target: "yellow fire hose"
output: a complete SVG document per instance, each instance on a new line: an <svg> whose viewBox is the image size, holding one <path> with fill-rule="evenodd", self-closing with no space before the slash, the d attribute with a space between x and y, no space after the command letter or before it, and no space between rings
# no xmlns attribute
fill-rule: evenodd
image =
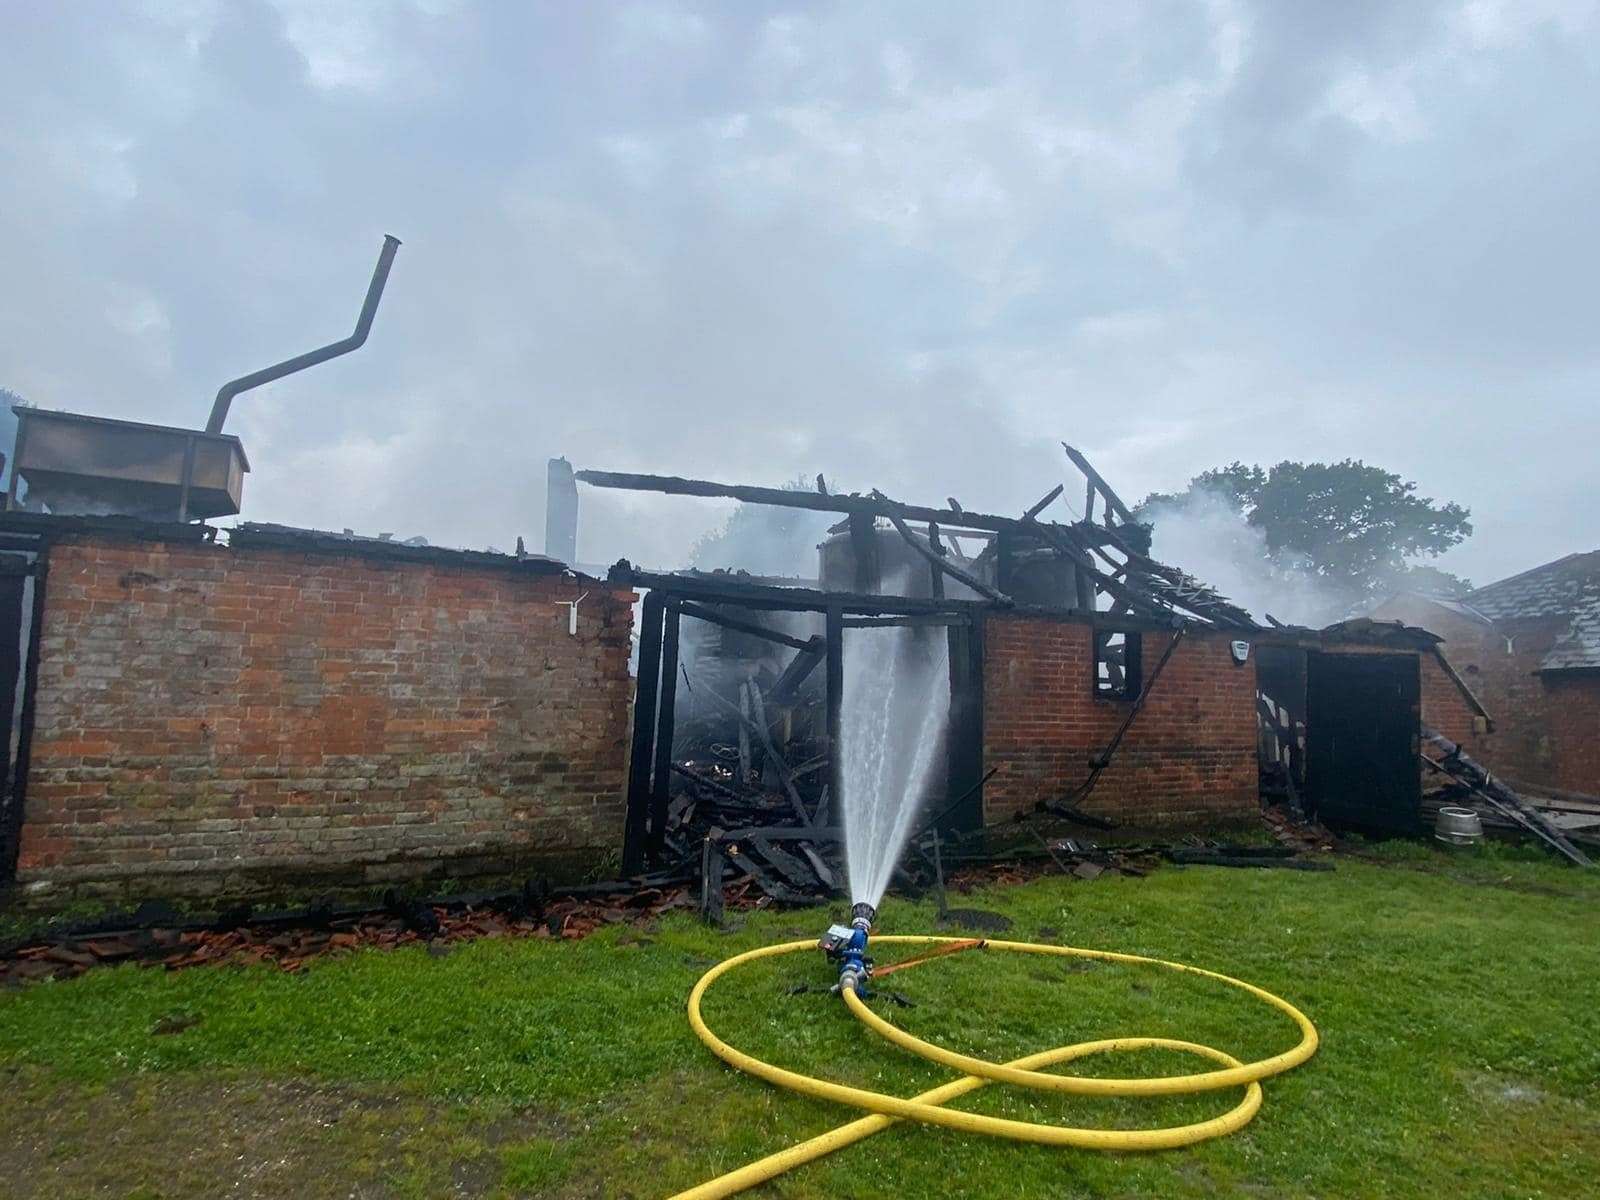
<svg viewBox="0 0 1600 1200"><path fill-rule="evenodd" d="M1249 993L1290 1017L1301 1028L1301 1041L1288 1051L1247 1064L1222 1051L1195 1043L1158 1037L1116 1038L1057 1047L1001 1064L950 1051L909 1034L872 1012L851 987L842 992L845 1004L858 1019L892 1043L930 1060L966 1073L963 1077L909 1099L840 1084L778 1067L736 1049L711 1032L700 1013L703 996L718 978L747 962L816 948L815 940L798 940L755 949L724 960L703 974L690 994L687 1013L694 1032L714 1054L737 1069L799 1093L868 1110L871 1114L676 1195L672 1200L703 1200L731 1196L906 1119L1026 1142L1108 1151L1132 1151L1177 1148L1238 1131L1254 1117L1263 1099L1259 1081L1308 1061L1318 1048L1318 1032L1306 1016L1284 999L1244 981L1189 965L1129 954L1026 942L986 941L987 949L1158 966L1226 983ZM1100 1130L1019 1121L948 1109L944 1104L993 1081L1046 1091L1101 1096L1174 1095L1244 1086L1241 1103L1221 1116L1193 1124L1153 1130ZM1107 1078L1060 1075L1040 1070L1095 1053L1146 1049L1182 1050L1221 1064L1221 1068L1194 1074L1153 1078ZM874 936L871 944L923 945L959 942L965 939L912 935Z"/></svg>

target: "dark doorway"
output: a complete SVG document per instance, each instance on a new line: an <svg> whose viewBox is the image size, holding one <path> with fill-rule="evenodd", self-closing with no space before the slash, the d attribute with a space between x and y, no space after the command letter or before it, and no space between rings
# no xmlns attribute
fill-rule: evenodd
<svg viewBox="0 0 1600 1200"><path fill-rule="evenodd" d="M983 825L982 773L983 768L983 628L981 620L949 628L949 679L951 692L946 744L948 763L943 798L930 797L928 811L938 816L937 827L941 836L972 833Z"/></svg>
<svg viewBox="0 0 1600 1200"><path fill-rule="evenodd" d="M1415 834L1421 827L1418 742L1420 715L1420 680L1418 660L1414 655L1343 654L1311 652L1307 655L1307 715L1306 790L1313 813L1325 823L1376 833Z"/></svg>
<svg viewBox="0 0 1600 1200"><path fill-rule="evenodd" d="M842 823L834 802L841 790L835 748L841 739L846 635L860 630L904 627L947 640L949 712L941 754L944 770L935 769L918 821L933 821L944 836L978 830L983 824L983 634L970 602L937 598L842 594L686 574L647 592L642 605L622 867L624 874L670 868L685 861L687 822L721 807L716 828L724 839L746 827L722 818L737 818L770 839L773 829L814 830L817 843L842 843ZM702 646L696 668L686 666L684 650L701 626L717 626L718 672L710 673ZM734 679L739 688L726 695L716 679Z"/></svg>

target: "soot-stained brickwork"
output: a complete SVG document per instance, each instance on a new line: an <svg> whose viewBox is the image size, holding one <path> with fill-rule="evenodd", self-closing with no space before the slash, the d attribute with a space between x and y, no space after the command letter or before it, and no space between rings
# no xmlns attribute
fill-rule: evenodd
<svg viewBox="0 0 1600 1200"><path fill-rule="evenodd" d="M1233 662L1227 633L1192 630L1180 643L1084 809L1132 825L1184 824L1248 818L1259 809L1254 667ZM1103 749L1127 712L1129 702L1097 699L1092 688L1091 629L1081 621L1046 617L994 615L986 620L984 690L985 768L1000 768L985 790L985 819L992 824L1033 808L1038 799L1062 797L1086 777L1091 757ZM1145 669L1151 672L1172 633L1159 631L1142 634Z"/></svg>
<svg viewBox="0 0 1600 1200"><path fill-rule="evenodd" d="M342 884L504 870L575 870L615 851L621 835L627 726L632 689L628 668L632 592L567 574L555 564L439 553L410 560L352 550L159 542L84 536L57 541L49 550L31 758L17 864L18 883L33 890L163 895L246 894L325 879ZM569 632L569 602L580 599L575 633Z"/></svg>

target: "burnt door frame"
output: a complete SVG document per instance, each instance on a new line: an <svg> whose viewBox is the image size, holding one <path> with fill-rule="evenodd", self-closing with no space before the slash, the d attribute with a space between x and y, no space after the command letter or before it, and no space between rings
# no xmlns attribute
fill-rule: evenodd
<svg viewBox="0 0 1600 1200"><path fill-rule="evenodd" d="M962 795L961 803L940 813L936 827L945 835L981 828L983 821L983 605L972 601L848 595L789 588L781 599L772 594L779 590L684 579L679 586L653 587L643 597L621 861L622 875L639 874L659 858L675 716L669 691L675 691L676 678L668 678L663 670L676 660L678 605L712 603L761 611L815 612L824 615L827 712L830 748L838 745L843 688L843 630L856 625L948 625L950 712L946 734L946 796ZM830 796L839 793L838 756L830 764Z"/></svg>
<svg viewBox="0 0 1600 1200"><path fill-rule="evenodd" d="M38 553L0 555L0 758L4 759L0 777L0 886L10 885L15 879L26 800L26 786L29 773L47 564L42 545Z"/></svg>

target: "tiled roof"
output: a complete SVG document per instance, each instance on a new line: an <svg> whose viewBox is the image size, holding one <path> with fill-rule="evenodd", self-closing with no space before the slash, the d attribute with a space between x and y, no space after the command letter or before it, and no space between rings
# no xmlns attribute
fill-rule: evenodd
<svg viewBox="0 0 1600 1200"><path fill-rule="evenodd" d="M1568 618L1571 622L1541 663L1543 670L1600 668L1600 550L1577 553L1475 590L1463 599L1468 605L1496 622L1531 617Z"/></svg>
<svg viewBox="0 0 1600 1200"><path fill-rule="evenodd" d="M1555 644L1542 661L1542 668L1548 670L1586 669L1600 667L1600 597L1596 597L1585 610L1575 615L1570 627Z"/></svg>

